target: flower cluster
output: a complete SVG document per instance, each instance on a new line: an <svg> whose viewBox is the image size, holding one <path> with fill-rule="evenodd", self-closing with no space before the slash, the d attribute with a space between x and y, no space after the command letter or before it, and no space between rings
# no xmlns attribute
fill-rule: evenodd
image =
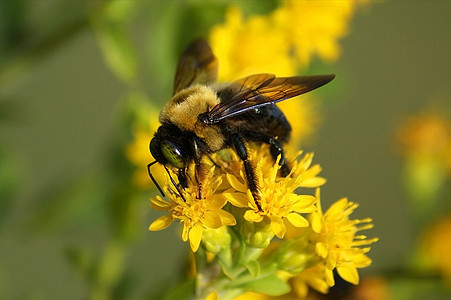
<svg viewBox="0 0 451 300"><path fill-rule="evenodd" d="M304 297L310 288L324 294L335 284L333 272L352 284L359 284L358 269L369 266L372 262L366 255L375 239L368 239L358 232L372 227L371 219L353 220L349 217L358 205L342 198L323 213L320 202L319 188L327 182L320 174L322 168L313 162L313 153L288 154L315 131L319 120L318 107L308 94L302 101L284 101L279 105L292 126L292 141L285 147L290 174L281 177L279 159L274 160L267 145L248 144L249 156L254 168L258 189L257 197L250 192L243 163L233 150L225 149L205 157L202 162L202 185L197 181L194 165L187 169L188 187L183 189L173 186L178 170L163 171L166 183L163 188L167 198L158 197L151 199L151 206L166 213L150 225L149 230L163 230L173 223L181 223L183 227L181 236L183 241L189 241L193 262L191 275L195 278L194 299L266 299L273 296ZM269 72L282 76L296 75L300 69L306 69L315 57L329 62L336 60L340 54L339 39L345 36L357 2L337 1L325 4L312 1L281 1L279 7L265 15L245 15L238 6L230 6L227 10L224 23L215 26L210 30L209 42L220 63L219 81L229 81L252 74ZM136 139L127 152L132 157L139 140L149 142L151 130L141 128L133 133ZM147 163L134 156L135 163L143 165Z"/></svg>
<svg viewBox="0 0 451 300"><path fill-rule="evenodd" d="M293 76L305 71L315 58L328 62L334 62L339 58L341 51L339 41L349 33L350 22L357 8L364 5L367 1L295 1L285 0L280 2L280 6L269 13L261 15L245 14L239 6L229 6L226 13L224 22L216 25L210 30L209 42L220 63L219 74L219 81L231 81L251 74L264 73L273 73L279 76ZM309 94L297 101L285 101L278 104L293 127L291 144L294 149L298 149L301 141L305 144L315 133L321 120L319 110L318 99Z"/></svg>
<svg viewBox="0 0 451 300"><path fill-rule="evenodd" d="M260 196L258 205L248 188L243 165L232 150L222 150L203 162L207 170L199 199L199 185L190 180L187 189L177 191L168 176L176 177L176 172L167 175L167 183L164 188L168 201L158 197L151 199L151 207L168 212L150 225L149 230L160 230L166 228L175 220L183 224L182 239L190 242L191 249L199 260L210 257L201 264L205 268L197 270L197 276L201 276L203 284L200 292L204 298L212 293L223 299L230 299L251 290L266 295L281 295L293 290L299 295L305 296L309 287L325 294L334 283L333 271L337 271L343 279L353 284L358 284L359 280L357 269L370 265L371 261L366 255L375 240L356 233L372 227L371 219L352 220L348 217L358 206L346 199L339 200L324 213L321 208L318 189L327 181L319 175L321 167L312 163L313 154L309 153L302 156L298 153L288 160L291 170L287 177L280 176L278 160L274 161L266 145L250 144L251 159L254 163ZM271 291L265 290L265 283L268 278L280 284ZM221 267L221 272L212 274L210 268L214 265ZM188 178L194 178L194 168L188 168ZM311 194L311 188L316 188L318 192Z"/></svg>
<svg viewBox="0 0 451 300"><path fill-rule="evenodd" d="M293 278L293 285L297 293L302 296L307 295L307 286L312 286L315 290L325 293L335 284L334 280L333 271L336 270L339 276L347 282L357 285L359 282L359 277L357 269L369 266L372 261L365 255L370 249L368 246L378 240L377 238L367 239L366 235L357 235L358 231L370 229L373 227L371 219L353 220L348 219L350 215L358 206L358 205L344 198L337 201L323 214L320 203L319 188L316 194L318 201L318 210L312 213L309 219L311 226L306 232L299 233L293 232L294 235L300 235L293 240L300 238L303 240L307 239L315 247L315 257L309 262L315 262L312 266L304 270Z"/></svg>
<svg viewBox="0 0 451 300"><path fill-rule="evenodd" d="M221 64L219 76L220 80L231 80L251 74L265 72L270 72L286 76L297 74L300 69L305 69L313 58L318 57L322 60L331 62L337 60L340 54L339 40L348 34L350 21L357 6L365 1L330 1L326 2L310 1L284 1L277 9L266 15L255 15L245 16L242 10L237 6L231 6L227 11L224 23L214 26L210 33L210 43Z"/></svg>

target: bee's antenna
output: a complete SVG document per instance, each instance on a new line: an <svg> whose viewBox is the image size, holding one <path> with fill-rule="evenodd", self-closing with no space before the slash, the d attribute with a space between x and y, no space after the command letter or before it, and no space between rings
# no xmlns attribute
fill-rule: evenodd
<svg viewBox="0 0 451 300"><path fill-rule="evenodd" d="M165 166L167 165L163 165L168 174L171 181L174 186L185 203L186 201L186 200L181 191L179 188L179 187L173 179L167 167Z"/></svg>
<svg viewBox="0 0 451 300"><path fill-rule="evenodd" d="M160 187L159 185L153 176L150 171L150 167L154 164L158 162L156 161L153 162L148 164L147 167L148 173L151 179L155 185L158 189L162 196L165 197L165 195L163 191ZM172 181L172 178L171 179Z"/></svg>

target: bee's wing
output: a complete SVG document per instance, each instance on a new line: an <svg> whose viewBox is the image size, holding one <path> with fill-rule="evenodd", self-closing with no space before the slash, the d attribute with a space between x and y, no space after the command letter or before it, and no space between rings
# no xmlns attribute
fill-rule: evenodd
<svg viewBox="0 0 451 300"><path fill-rule="evenodd" d="M278 78L271 74L256 74L244 78L234 82L230 85L217 91L222 102L211 109L208 115L208 122L215 123L225 118L233 116L261 106L282 101L287 99L313 90L331 81L336 75L303 76L293 77L282 77Z"/></svg>
<svg viewBox="0 0 451 300"><path fill-rule="evenodd" d="M217 60L207 42L202 39L197 39L190 44L180 57L174 81L174 94L193 84L210 84L216 81L218 65Z"/></svg>

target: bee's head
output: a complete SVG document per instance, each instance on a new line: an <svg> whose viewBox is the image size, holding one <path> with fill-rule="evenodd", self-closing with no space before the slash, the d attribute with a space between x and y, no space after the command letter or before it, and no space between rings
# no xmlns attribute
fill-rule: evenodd
<svg viewBox="0 0 451 300"><path fill-rule="evenodd" d="M168 164L176 168L181 169L185 167L187 160L186 141L184 141L183 136L180 131L176 126L172 125L163 125L162 124L155 135L151 140L149 146L150 152L156 161L164 165Z"/></svg>

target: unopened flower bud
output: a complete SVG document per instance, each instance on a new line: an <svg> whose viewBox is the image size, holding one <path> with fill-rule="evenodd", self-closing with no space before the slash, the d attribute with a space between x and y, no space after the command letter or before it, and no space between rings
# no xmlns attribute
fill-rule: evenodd
<svg viewBox="0 0 451 300"><path fill-rule="evenodd" d="M210 228L204 229L202 237L202 242L206 250L212 253L219 253L223 249L229 247L231 243L231 237L228 231L227 226L222 226L222 227L215 229Z"/></svg>
<svg viewBox="0 0 451 300"><path fill-rule="evenodd" d="M266 248L269 244L274 236L274 234L270 227L268 223L265 220L261 222L246 222L242 224L240 231L245 243L249 246L257 248Z"/></svg>
<svg viewBox="0 0 451 300"><path fill-rule="evenodd" d="M278 263L280 269L289 272L293 274L299 273L310 266L315 255L314 248L308 246L304 239L297 239L284 243L279 250L276 259Z"/></svg>

